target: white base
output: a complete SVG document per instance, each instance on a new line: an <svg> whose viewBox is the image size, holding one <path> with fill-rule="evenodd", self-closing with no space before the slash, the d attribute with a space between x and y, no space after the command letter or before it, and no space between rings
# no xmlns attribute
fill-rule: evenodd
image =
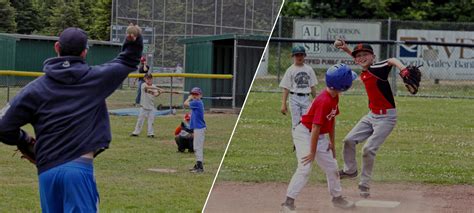
<svg viewBox="0 0 474 213"><path fill-rule="evenodd" d="M355 205L358 207L367 207L386 208L393 208L397 207L400 203L401 202L395 201L389 201L371 200L360 200L355 203Z"/></svg>
<svg viewBox="0 0 474 213"><path fill-rule="evenodd" d="M168 169L164 168L166 169L156 168L151 168L146 170L154 172L167 173L176 173L177 171L178 170L172 169Z"/></svg>

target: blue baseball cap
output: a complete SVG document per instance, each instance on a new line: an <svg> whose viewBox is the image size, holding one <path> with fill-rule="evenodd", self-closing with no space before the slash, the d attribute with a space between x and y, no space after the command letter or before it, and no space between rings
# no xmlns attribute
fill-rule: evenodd
<svg viewBox="0 0 474 213"><path fill-rule="evenodd" d="M202 90L198 87L195 87L191 89L190 94L194 94L201 95L202 94Z"/></svg>
<svg viewBox="0 0 474 213"><path fill-rule="evenodd" d="M73 27L69 27L60 33L59 37L59 41L58 41L63 51L68 52L79 53L88 48L87 41L88 43L88 37L87 33L83 30L79 28Z"/></svg>

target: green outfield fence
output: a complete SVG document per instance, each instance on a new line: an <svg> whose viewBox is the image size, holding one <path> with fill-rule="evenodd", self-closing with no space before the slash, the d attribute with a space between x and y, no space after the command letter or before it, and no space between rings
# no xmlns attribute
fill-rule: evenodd
<svg viewBox="0 0 474 213"><path fill-rule="evenodd" d="M423 76L419 92L416 96L425 97L460 98L474 99L474 23L430 22L401 21L397 20L355 20L333 19L319 19L311 20L286 17L281 17L278 21L274 30L268 46L268 64L266 70L259 70L252 86L252 92L280 92L279 83L286 70L292 63L291 54L291 47L296 44L319 48L324 51L324 55L316 54L309 58L305 63L312 64L318 78L318 89L322 89L324 85L324 73L329 66L336 63L349 63L358 74L360 70L349 56L341 58L342 51L335 49L333 43L337 33L332 35L312 36L296 39L294 29L298 29L298 22L313 21L320 23L329 22L339 22L348 23L347 28L351 28L350 24L373 23L380 25L380 38L369 40L359 37L355 39L345 39L351 49L359 42L370 43L376 51L376 61L394 57L398 58L405 64L424 64L421 68ZM450 39L446 39L442 37L431 40L412 38L401 40L397 37L397 33L404 30L452 31L458 35ZM410 95L398 75L398 71L393 70L389 78L394 94L402 96ZM360 81L356 81L353 88L347 93L352 94L365 94L365 89ZM418 58L401 58L402 50L418 51ZM446 60L442 57L450 57L454 60Z"/></svg>
<svg viewBox="0 0 474 213"><path fill-rule="evenodd" d="M184 92L184 94L165 93L155 98L155 104L158 109L181 109L184 99L187 95L184 89L184 82L186 78L206 79L225 80L233 80L233 75L215 74L204 74L194 73L190 74L186 73L151 73L154 77L154 84L166 90L174 92ZM44 75L42 72L30 72L6 70L0 70L0 103L4 102L0 105L4 105L7 103L26 85L37 77ZM137 92L137 83L136 79L144 74L132 73L125 79L120 88L115 91L107 100L107 102L109 109L130 108L135 106L135 99ZM208 97L208 94L203 94L206 98L220 100L231 101L233 97Z"/></svg>

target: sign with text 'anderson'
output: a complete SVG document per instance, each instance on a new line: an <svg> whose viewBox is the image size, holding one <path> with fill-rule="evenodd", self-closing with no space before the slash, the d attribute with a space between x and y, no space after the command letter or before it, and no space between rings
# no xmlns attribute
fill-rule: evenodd
<svg viewBox="0 0 474 213"><path fill-rule="evenodd" d="M294 20L294 26L293 37L297 39L311 39L334 40L338 38L341 38L345 40L380 40L381 24L380 22L366 22L362 23L338 21L310 20ZM323 68L325 69L332 65L339 63L345 63L354 68L360 68L355 65L353 59L346 53L334 47L333 44L312 43L296 44L293 45L302 45L305 47L307 54L306 63L315 68ZM372 45L375 55L379 57L380 49L379 45ZM352 50L355 45L349 45Z"/></svg>
<svg viewBox="0 0 474 213"><path fill-rule="evenodd" d="M400 45L397 49L397 57L405 64L412 64L419 65L423 64L422 70L424 77L431 79L454 80L474 80L474 48L470 47L458 47L426 45ZM400 41L429 41L436 42L457 43L474 44L474 31L452 31L430 30L415 30L399 29L397 32L397 39Z"/></svg>

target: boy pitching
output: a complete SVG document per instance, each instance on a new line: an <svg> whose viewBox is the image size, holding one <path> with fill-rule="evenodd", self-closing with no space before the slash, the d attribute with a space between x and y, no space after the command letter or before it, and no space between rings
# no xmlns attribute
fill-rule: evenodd
<svg viewBox="0 0 474 213"><path fill-rule="evenodd" d="M356 157L355 159L356 149L356 145L367 140L367 142L362 149L362 170L359 184L360 196L366 198L370 196L370 187L369 183L371 179L376 153L380 147L396 125L397 115L394 98L388 79L389 74L393 65L401 71L406 68L399 60L392 58L379 62L375 63L375 56L372 47L368 44L358 44L352 52L343 40L341 40L340 46L336 46L352 56L357 64L361 66L363 70L360 77L365 87L368 96L369 104L369 113L361 119L351 131L346 136L343 141L344 145L343 151L344 167L340 172L341 179L348 178L354 178L358 176Z"/></svg>
<svg viewBox="0 0 474 213"><path fill-rule="evenodd" d="M153 83L153 78L151 74L147 73L144 76L145 83L141 84L141 93L140 104L141 108L140 109L138 118L135 129L130 136L134 137L138 137L141 131L144 122L147 117L148 120L147 137L154 138L154 131L153 124L154 122L156 109L154 105L153 99L161 94L162 90L156 87Z"/></svg>
<svg viewBox="0 0 474 213"><path fill-rule="evenodd" d="M201 173L204 171L203 164L203 153L205 137L206 124L204 118L204 105L201 99L202 97L202 92L199 87L195 87L190 91L190 95L185 101L183 105L190 108L192 112L191 114L190 127L193 131L194 138L193 143L194 152L196 157L196 163L193 168L190 169L191 172L197 173Z"/></svg>
<svg viewBox="0 0 474 213"><path fill-rule="evenodd" d="M286 115L288 111L287 106L287 100L289 95L289 104L291 113L292 125L292 129L294 129L298 123L301 116L305 113L311 102L309 95L316 96L316 90L315 86L317 83L317 79L314 70L308 65L304 64L305 57L306 55L304 46L296 46L292 48L292 53L293 63L286 71L281 81L279 86L283 89L281 112L284 115Z"/></svg>
<svg viewBox="0 0 474 213"><path fill-rule="evenodd" d="M9 145L16 145L25 141L35 140L20 128L29 123L33 126L36 137L35 149L38 174L40 200L42 212L98 212L99 196L94 175L93 161L95 156L109 147L111 139L110 123L105 99L113 93L130 73L136 70L143 48L143 42L140 29L136 26L128 26L126 40L122 47L121 53L114 59L104 64L90 67L85 60L88 50L86 31L73 27L67 28L59 35L59 39L53 46L58 56L45 60L43 70L45 75L36 79L23 88L19 94L11 101L11 106L0 121L0 141Z"/></svg>
<svg viewBox="0 0 474 213"><path fill-rule="evenodd" d="M327 87L318 96L312 103L310 109L302 116L300 121L294 129L293 140L296 150L298 166L292 178L288 187L286 200L282 205L282 212L291 212L295 211L295 207L294 202L300 192L307 182L310 174L313 160L315 160L326 175L329 193L332 197L332 202L335 207L344 208L350 208L354 207L354 203L343 198L341 192L342 190L338 173L338 167L335 155L335 145L334 141L335 135L335 118L339 113L338 104L339 98L339 94L349 89L352 85L353 80L357 79L357 75L345 64L339 64L331 67L327 70L325 79Z"/></svg>

